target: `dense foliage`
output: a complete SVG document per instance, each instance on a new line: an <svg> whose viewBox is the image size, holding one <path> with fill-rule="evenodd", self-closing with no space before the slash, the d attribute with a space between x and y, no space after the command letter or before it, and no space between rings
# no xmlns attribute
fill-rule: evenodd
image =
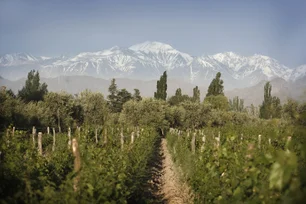
<svg viewBox="0 0 306 204"><path fill-rule="evenodd" d="M223 82L219 72L208 88L208 92L205 98L201 101L199 87L194 87L192 97L182 93L181 88L177 89L175 95L167 98L167 75L165 71L157 83L157 90L154 94L154 98L142 98L139 89L134 89L133 95L125 89L119 89L114 78L109 87L109 94L106 98L100 93L87 90L74 95L64 92L47 92L46 86L39 83L39 74L31 71L25 85L17 96L10 90L0 91L0 203L35 203L39 202L50 203L140 203L153 202L147 191L153 157L157 154L160 136L166 136L173 158L192 188L197 203L239 203L252 202L279 203L277 202L297 203L305 199L306 174L305 163L306 104L289 99L282 105L278 98L271 96L271 86L268 82L264 88L264 101L260 107L253 106L244 107L244 100L237 97L229 101L223 92ZM72 152L74 138L78 142L80 159ZM38 149L38 132L42 132L42 152ZM76 168L78 160L81 164L80 169ZM54 140L53 129L56 135Z"/></svg>
<svg viewBox="0 0 306 204"><path fill-rule="evenodd" d="M264 100L261 106L260 107L260 117L263 118L267 119L274 118L280 118L281 116L281 109L282 109L281 105L280 100L278 97L274 96L271 95L272 87L270 83L268 82L267 82L264 87Z"/></svg>
<svg viewBox="0 0 306 204"><path fill-rule="evenodd" d="M48 92L47 87L47 86L45 83L41 84L40 81L39 72L34 70L33 70L28 73L27 81L26 79L25 86L18 92L18 96L23 100L28 102L31 101L38 101L43 100L44 95Z"/></svg>
<svg viewBox="0 0 306 204"><path fill-rule="evenodd" d="M107 137L107 144L102 138L97 145L94 141L94 132L90 129L85 129L79 134L76 129L73 134L79 143L79 149L81 157L81 170L78 174L80 179L77 193L72 188L72 181L78 175L73 170L73 163L74 159L70 148L67 148L68 140L67 134L56 134L56 142L55 151L52 151L52 135L43 134L43 156L39 155L34 145L37 145L37 141L33 144L31 135L24 131L15 131L15 134L10 133L1 140L1 164L0 169L1 173L0 198L1 202L5 201L11 203L35 203L39 202L54 203L103 203L107 202L112 203L124 203L128 201L144 201L144 187L150 175L148 167L149 163L154 153L157 136L153 129L148 129L141 131L133 144L131 144L131 135L132 129L124 131L124 145L122 150L120 143L120 130L115 128L107 128L107 135L102 134L102 130L99 130L99 138L103 137Z"/></svg>
<svg viewBox="0 0 306 204"><path fill-rule="evenodd" d="M210 96L224 95L224 94L223 90L224 92L223 80L221 80L221 73L219 72L215 75L217 76L213 79L208 88L208 91L206 95L207 97Z"/></svg>
<svg viewBox="0 0 306 204"><path fill-rule="evenodd" d="M167 136L169 148L177 165L181 167L185 176L193 190L196 203L302 203L306 198L306 146L305 127L296 128L288 127L281 124L264 123L258 124L245 126L228 125L222 128L205 128L195 132L195 139L193 139L193 132L189 133L172 130ZM195 147L195 151L193 151L193 140Z"/></svg>
<svg viewBox="0 0 306 204"><path fill-rule="evenodd" d="M167 75L166 70L160 78L161 79L157 81L157 90L154 94L154 98L157 99L166 100L167 98Z"/></svg>

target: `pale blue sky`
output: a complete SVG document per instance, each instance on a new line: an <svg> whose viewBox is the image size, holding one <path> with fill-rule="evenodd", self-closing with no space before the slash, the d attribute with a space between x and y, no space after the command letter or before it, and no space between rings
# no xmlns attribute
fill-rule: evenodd
<svg viewBox="0 0 306 204"><path fill-rule="evenodd" d="M75 0L71 1L49 0L0 0L0 55L8 53L21 52L27 52L35 55L54 56L65 54L75 54L85 51L96 51L106 49L116 45L126 47L149 40L167 43L179 50L194 55L214 54L219 52L232 51L243 55L262 54L270 56L291 67L306 63L306 1L300 0L222 0L157 0L151 1L141 0L115 0L105 1Z"/></svg>

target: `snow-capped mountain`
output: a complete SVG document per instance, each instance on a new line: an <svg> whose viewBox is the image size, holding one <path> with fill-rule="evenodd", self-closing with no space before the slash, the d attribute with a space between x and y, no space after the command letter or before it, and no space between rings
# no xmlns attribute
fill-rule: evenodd
<svg viewBox="0 0 306 204"><path fill-rule="evenodd" d="M7 54L3 56L0 57L0 65L3 66L10 66L26 64L34 63L39 61L39 59L30 54L24 53L15 53L13 54Z"/></svg>
<svg viewBox="0 0 306 204"><path fill-rule="evenodd" d="M293 71L290 77L291 80L294 81L301 79L304 77L306 77L306 64L304 65L302 65L293 70Z"/></svg>
<svg viewBox="0 0 306 204"><path fill-rule="evenodd" d="M121 48L116 46L109 49L96 52L84 52L74 56L68 57L63 56L54 58L48 57L38 57L23 53L0 56L0 75L5 78L14 79L26 76L27 72L32 69L39 70L41 75L47 77L55 77L61 75L89 75L103 78L124 77L139 79L157 79L166 69L169 77L173 77L184 80L190 81L196 84L208 84L217 72L221 72L226 86L233 88L253 85L263 80L268 80L279 77L288 80L295 80L306 73L305 65L295 69L291 69L281 64L276 60L267 56L260 55L244 56L231 52L220 53L213 55L194 57L186 53L181 52L175 49L170 45L158 42L150 42L149 41L127 48Z"/></svg>

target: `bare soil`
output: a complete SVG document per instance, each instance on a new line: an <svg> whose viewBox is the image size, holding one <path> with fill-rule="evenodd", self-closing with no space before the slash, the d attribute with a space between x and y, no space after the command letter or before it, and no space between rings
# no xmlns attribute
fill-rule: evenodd
<svg viewBox="0 0 306 204"><path fill-rule="evenodd" d="M178 170L175 166L173 162L170 154L167 147L167 142L165 138L163 138L161 142L161 146L160 153L162 156L162 167L158 180L159 185L159 189L157 193L159 194L159 196L163 197L163 201L164 203L175 204L181 204L192 203L192 198L187 184L182 182L180 178L180 174Z"/></svg>

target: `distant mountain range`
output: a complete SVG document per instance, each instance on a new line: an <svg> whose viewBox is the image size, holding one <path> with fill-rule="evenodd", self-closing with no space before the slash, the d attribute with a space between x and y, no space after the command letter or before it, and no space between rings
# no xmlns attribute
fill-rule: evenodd
<svg viewBox="0 0 306 204"><path fill-rule="evenodd" d="M26 76L31 69L39 70L42 77L49 78L51 77L83 75L106 79L115 78L125 78L139 80L155 80L159 78L163 71L167 70L168 76L175 79L202 86L207 86L215 76L216 72L221 72L226 89L249 87L255 85L264 80L271 80L275 78L281 78L288 82L294 82L303 78L306 76L306 65L302 65L296 68L290 68L267 56L259 55L255 55L247 57L231 52L220 53L213 55L202 56L196 57L179 51L167 44L156 42L146 42L126 48L121 48L116 46L106 50L95 52L84 52L74 56L47 57L41 56L35 56L25 53L7 54L0 57L0 75L4 78L12 80L16 80Z"/></svg>

